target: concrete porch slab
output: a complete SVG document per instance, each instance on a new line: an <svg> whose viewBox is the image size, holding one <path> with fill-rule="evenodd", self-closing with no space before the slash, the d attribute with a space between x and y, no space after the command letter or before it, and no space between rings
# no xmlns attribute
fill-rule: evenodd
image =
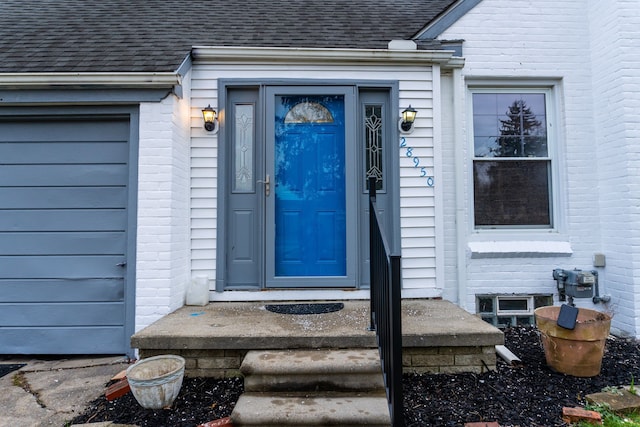
<svg viewBox="0 0 640 427"><path fill-rule="evenodd" d="M376 347L375 333L369 330L369 301L342 301L345 309L336 312L321 314L299 315L278 314L266 310L264 306L270 302L217 302L202 306L185 306L173 312L132 336L131 343L134 348L220 349L337 348ZM505 343L501 331L448 301L442 300L417 299L402 301L403 347L477 346L498 345Z"/></svg>
<svg viewBox="0 0 640 427"><path fill-rule="evenodd" d="M354 301L343 301L344 309L333 313L298 315L272 313L264 307L271 302L217 302L202 306L185 306L166 316L132 336L131 346L138 349L142 358L165 353L181 354L189 358L204 358L204 352L210 352L210 357L218 357L217 361L188 362L187 371L192 375L204 374L197 366L225 369L225 375L234 373L235 359L241 359L248 350L260 349L339 348L376 348L375 332L369 331L369 301ZM412 299L402 301L403 358L405 367L420 367L415 372L458 372L468 370L465 366L473 366L472 371L481 371L495 366L495 346L505 342L501 331L448 301L440 300Z"/></svg>

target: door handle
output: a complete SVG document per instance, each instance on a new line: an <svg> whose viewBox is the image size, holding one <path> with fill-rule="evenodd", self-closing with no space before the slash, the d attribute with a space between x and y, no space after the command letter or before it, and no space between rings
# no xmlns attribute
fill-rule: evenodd
<svg viewBox="0 0 640 427"><path fill-rule="evenodd" d="M128 264L125 262L121 262L117 264L116 265L116 266L120 267L124 267Z"/></svg>
<svg viewBox="0 0 640 427"><path fill-rule="evenodd" d="M265 191L265 195L267 198L270 194L270 176L271 175L267 174L265 180L258 180L257 183L263 183L264 185Z"/></svg>

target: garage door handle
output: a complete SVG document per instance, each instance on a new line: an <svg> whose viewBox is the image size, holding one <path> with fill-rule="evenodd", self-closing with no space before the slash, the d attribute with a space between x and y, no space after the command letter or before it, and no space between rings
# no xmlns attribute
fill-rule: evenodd
<svg viewBox="0 0 640 427"><path fill-rule="evenodd" d="M116 266L120 267L124 267L128 264L126 262L122 262L117 264L116 265Z"/></svg>

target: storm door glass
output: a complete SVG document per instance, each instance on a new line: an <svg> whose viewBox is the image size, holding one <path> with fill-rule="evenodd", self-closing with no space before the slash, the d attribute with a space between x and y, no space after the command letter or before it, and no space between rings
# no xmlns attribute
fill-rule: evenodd
<svg viewBox="0 0 640 427"><path fill-rule="evenodd" d="M306 96L295 95L291 96L275 96L275 180L275 276L346 276L346 207L345 184L345 112L344 95L320 95Z"/></svg>

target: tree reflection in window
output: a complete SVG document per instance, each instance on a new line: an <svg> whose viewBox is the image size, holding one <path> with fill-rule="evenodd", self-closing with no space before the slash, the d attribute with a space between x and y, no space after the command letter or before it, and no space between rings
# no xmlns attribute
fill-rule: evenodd
<svg viewBox="0 0 640 427"><path fill-rule="evenodd" d="M473 171L474 187L474 222L476 227L515 227L548 228L552 227L552 198L551 161L548 144L546 98L544 93L509 92L495 93L473 93L473 117L474 151Z"/></svg>
<svg viewBox="0 0 640 427"><path fill-rule="evenodd" d="M546 157L547 153L546 133L541 121L537 120L536 116L528 106L524 100L520 99L514 101L508 108L506 114L508 119L500 119L500 136L498 139L498 147L493 149L495 157Z"/></svg>
<svg viewBox="0 0 640 427"><path fill-rule="evenodd" d="M510 94L506 93L475 93L473 99L474 157L548 157L545 94L529 93Z"/></svg>

